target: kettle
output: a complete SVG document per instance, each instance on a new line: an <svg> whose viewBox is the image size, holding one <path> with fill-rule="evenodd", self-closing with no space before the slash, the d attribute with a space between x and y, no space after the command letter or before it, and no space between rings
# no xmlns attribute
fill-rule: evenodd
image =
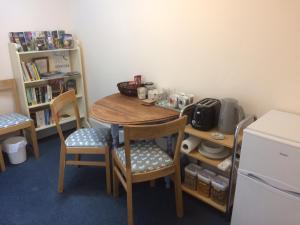
<svg viewBox="0 0 300 225"><path fill-rule="evenodd" d="M221 133L228 134L233 134L235 131L237 125L245 116L243 108L238 104L238 100L231 98L224 98L220 100L221 102L221 106L218 123L218 129Z"/></svg>

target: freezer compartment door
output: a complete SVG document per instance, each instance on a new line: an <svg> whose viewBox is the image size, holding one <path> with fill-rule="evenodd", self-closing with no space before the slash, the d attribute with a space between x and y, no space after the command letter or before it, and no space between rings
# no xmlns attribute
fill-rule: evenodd
<svg viewBox="0 0 300 225"><path fill-rule="evenodd" d="M249 176L242 174L239 171L237 182L231 225L295 225L300 223L300 194L286 190L280 190L280 188L274 187L255 175L249 172Z"/></svg>
<svg viewBox="0 0 300 225"><path fill-rule="evenodd" d="M271 177L275 180L277 180L290 185L300 190L300 148L278 141L253 133L249 130L244 132L244 136L242 146L240 162L239 168L248 171L252 171L257 174L260 174L266 177Z"/></svg>

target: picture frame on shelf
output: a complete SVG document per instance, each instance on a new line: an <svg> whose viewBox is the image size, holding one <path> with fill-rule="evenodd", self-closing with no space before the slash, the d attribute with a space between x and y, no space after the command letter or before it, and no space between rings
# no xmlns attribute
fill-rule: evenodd
<svg viewBox="0 0 300 225"><path fill-rule="evenodd" d="M49 61L48 57L37 57L39 58L34 58L32 59L33 63L35 63L36 66L38 70L39 74L41 74L48 73L49 71Z"/></svg>

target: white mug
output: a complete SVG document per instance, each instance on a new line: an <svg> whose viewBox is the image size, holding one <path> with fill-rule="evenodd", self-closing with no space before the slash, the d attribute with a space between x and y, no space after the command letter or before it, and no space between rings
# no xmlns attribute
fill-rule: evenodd
<svg viewBox="0 0 300 225"><path fill-rule="evenodd" d="M139 87L138 89L137 87L138 98L142 100L145 99L146 99L147 89L146 87Z"/></svg>

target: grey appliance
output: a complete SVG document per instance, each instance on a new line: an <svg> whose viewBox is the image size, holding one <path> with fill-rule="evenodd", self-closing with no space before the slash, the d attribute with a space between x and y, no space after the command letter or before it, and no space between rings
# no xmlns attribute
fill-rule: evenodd
<svg viewBox="0 0 300 225"><path fill-rule="evenodd" d="M223 133L226 134L233 134L235 131L237 125L245 116L243 108L239 105L238 100L231 98L224 98L220 100L221 102L221 106L218 123L218 130Z"/></svg>

